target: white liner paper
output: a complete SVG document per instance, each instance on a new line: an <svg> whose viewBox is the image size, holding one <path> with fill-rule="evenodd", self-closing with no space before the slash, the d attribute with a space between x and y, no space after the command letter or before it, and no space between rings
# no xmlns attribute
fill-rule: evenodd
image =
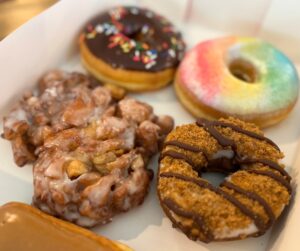
<svg viewBox="0 0 300 251"><path fill-rule="evenodd" d="M166 16L175 23L182 31L189 48L199 41L227 34L238 34L256 36L260 36L272 43L289 55L297 65L300 61L300 53L299 49L300 36L298 29L300 22L300 6L296 0L254 0L250 1L230 0L225 1L213 0L143 0L138 1L94 0L63 0L21 27L9 36L0 42L0 94L0 118L4 116L25 90L32 88L40 76L50 69L59 68L84 71L80 64L77 45L78 34L86 21L101 10L117 4L130 4L146 6ZM289 209L277 223L274 228L261 237L237 241L206 244L191 241L178 231L172 228L170 222L162 212L156 194L154 180L150 192L143 205L127 213L115 217L112 223L104 226L94 228L93 231L113 239L120 240L137 250L144 251L160 250L185 251L193 250L230 251L248 251L279 250L298 251L300 247L297 240L298 234L297 229L300 225L300 200L296 185L300 182L299 168L300 160L297 156L300 133L299 116L300 108L299 103L288 118L280 124L266 130L266 134L277 142L286 155L284 161L293 177L296 195ZM31 167L18 168L14 163L9 142L0 139L0 204L12 201L22 201L31 204L32 190L32 180ZM176 124L192 122L194 119L185 111L177 100L172 87L169 87L157 92L135 95L137 98L152 104L157 114L169 114L175 117ZM156 170L157 164L156 157L152 163L152 168Z"/></svg>

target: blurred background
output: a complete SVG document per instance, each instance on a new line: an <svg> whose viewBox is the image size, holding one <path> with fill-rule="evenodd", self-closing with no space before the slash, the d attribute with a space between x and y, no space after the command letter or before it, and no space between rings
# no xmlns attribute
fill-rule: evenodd
<svg viewBox="0 0 300 251"><path fill-rule="evenodd" d="M170 18L183 33L187 37L191 37L193 41L200 41L217 36L233 34L239 35L259 37L268 41L281 49L291 58L296 62L300 62L300 50L298 49L300 41L300 36L298 30L300 23L300 17L299 0L225 0L223 1L217 0L119 0L90 0L100 7L102 5L104 9L106 5L118 5L127 4L143 6L151 6L152 9ZM60 0L0 0L0 41L22 24ZM89 0L62 0L60 1L79 2L82 7L87 8ZM65 22L65 20L60 20L60 22Z"/></svg>
<svg viewBox="0 0 300 251"><path fill-rule="evenodd" d="M27 21L32 17L38 14L56 2L58 0L0 0L0 40L2 39L22 24Z"/></svg>

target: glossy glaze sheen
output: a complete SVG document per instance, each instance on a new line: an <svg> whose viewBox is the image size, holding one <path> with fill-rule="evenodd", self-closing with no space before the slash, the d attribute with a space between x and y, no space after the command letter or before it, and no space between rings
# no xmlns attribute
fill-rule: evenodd
<svg viewBox="0 0 300 251"><path fill-rule="evenodd" d="M32 207L21 203L10 203L0 207L0 251L50 251L121 251L121 249L112 242L89 231L47 215Z"/></svg>
<svg viewBox="0 0 300 251"><path fill-rule="evenodd" d="M143 9L135 7L116 7L105 12L94 18L87 24L81 37L85 42L88 48L92 54L107 63L114 68L119 68L129 70L156 72L175 67L179 62L183 55L185 46L182 40L181 35L169 21L163 17L147 9Z"/></svg>

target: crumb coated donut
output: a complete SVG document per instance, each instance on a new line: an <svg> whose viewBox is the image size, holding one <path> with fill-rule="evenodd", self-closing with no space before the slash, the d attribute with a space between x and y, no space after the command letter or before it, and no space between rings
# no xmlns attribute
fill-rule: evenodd
<svg viewBox="0 0 300 251"><path fill-rule="evenodd" d="M172 222L174 227L178 228L191 239L206 242L241 239L251 236L259 236L265 233L279 216L290 201L292 189L290 183L291 178L279 161L284 155L275 143L263 136L262 132L253 124L243 122L232 117L215 121L209 121L205 119L198 119L196 123L176 127L166 138L160 158L158 181L158 193L162 208ZM201 172L223 172L228 175L218 188L201 177Z"/></svg>
<svg viewBox="0 0 300 251"><path fill-rule="evenodd" d="M133 7L116 7L97 16L88 23L80 37L80 47L82 63L88 71L101 81L108 82L122 87L132 91L144 91L158 89L170 83L174 76L175 70L183 55L185 47L181 35L168 20L148 9Z"/></svg>
<svg viewBox="0 0 300 251"><path fill-rule="evenodd" d="M266 127L277 123L286 117L296 103L298 96L299 81L297 72L292 62L281 52L268 43L256 38L237 37L231 36L202 42L197 45L187 53L179 67L175 83L176 91L179 98L185 107L193 114L197 117L205 117L209 119L232 116L237 117L245 121L252 122L261 127Z"/></svg>

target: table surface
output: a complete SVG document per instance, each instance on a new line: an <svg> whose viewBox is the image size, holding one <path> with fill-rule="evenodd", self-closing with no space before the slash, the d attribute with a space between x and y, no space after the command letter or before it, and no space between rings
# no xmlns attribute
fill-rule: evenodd
<svg viewBox="0 0 300 251"><path fill-rule="evenodd" d="M22 24L27 21L34 16L38 14L56 2L58 0L0 0L0 40L2 39Z"/></svg>

